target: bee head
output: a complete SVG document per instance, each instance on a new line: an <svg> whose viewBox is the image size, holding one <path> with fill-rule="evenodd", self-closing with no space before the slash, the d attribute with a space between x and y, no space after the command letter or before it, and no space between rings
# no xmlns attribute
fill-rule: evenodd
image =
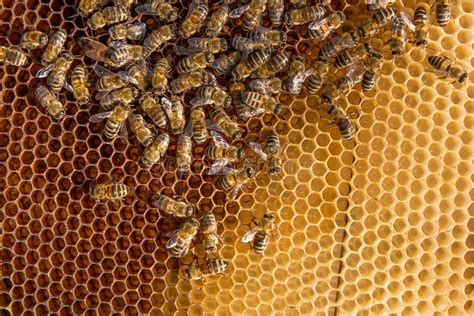
<svg viewBox="0 0 474 316"><path fill-rule="evenodd" d="M392 55L395 56L401 56L406 52L402 49L395 49L393 50L392 51Z"/></svg>
<svg viewBox="0 0 474 316"><path fill-rule="evenodd" d="M226 40L222 38L221 39L221 51L226 51L228 49L228 45Z"/></svg>
<svg viewBox="0 0 474 316"><path fill-rule="evenodd" d="M239 160L244 158L245 156L245 150L241 148L240 147L237 151L237 157Z"/></svg>
<svg viewBox="0 0 474 316"><path fill-rule="evenodd" d="M463 72L460 77L459 76L458 82L461 83L465 82L468 77L468 76L467 72Z"/></svg>
<svg viewBox="0 0 474 316"><path fill-rule="evenodd" d="M370 53L368 54L372 53L373 50L370 44L369 43L365 43L364 46L365 49L367 53Z"/></svg>
<svg viewBox="0 0 474 316"><path fill-rule="evenodd" d="M223 104L224 107L229 107L231 105L232 99L230 96L227 96L224 101Z"/></svg>
<svg viewBox="0 0 474 316"><path fill-rule="evenodd" d="M62 110L58 112L54 117L57 121L59 121L65 116L65 112L66 111Z"/></svg>
<svg viewBox="0 0 474 316"><path fill-rule="evenodd" d="M186 268L184 271L184 273L187 279L190 280L193 278L192 275L191 268Z"/></svg>
<svg viewBox="0 0 474 316"><path fill-rule="evenodd" d="M215 60L215 58L213 54L209 52L207 53L205 53L205 58L208 63L213 63Z"/></svg>
<svg viewBox="0 0 474 316"><path fill-rule="evenodd" d="M282 107L283 106L279 103L277 103L274 108L273 111L274 114L277 115L280 113L281 113Z"/></svg>
<svg viewBox="0 0 474 316"><path fill-rule="evenodd" d="M269 169L269 173L273 175L274 174L279 174L281 172L281 168L279 167L272 167Z"/></svg>
<svg viewBox="0 0 474 316"><path fill-rule="evenodd" d="M196 227L200 227L200 223L199 220L193 217L191 218L189 218L188 223L193 226ZM188 206L191 208L191 209L193 213L193 208L192 206ZM189 211L189 209L186 210ZM192 216L192 213L191 214Z"/></svg>
<svg viewBox="0 0 474 316"><path fill-rule="evenodd" d="M263 217L265 220L273 221L275 219L273 214L269 213L265 213Z"/></svg>
<svg viewBox="0 0 474 316"><path fill-rule="evenodd" d="M173 10L169 15L167 19L168 22L172 22L176 20L178 18L178 14L176 10Z"/></svg>
<svg viewBox="0 0 474 316"><path fill-rule="evenodd" d="M287 39L287 37L286 33L282 31L281 33L280 31L280 40L281 44L282 44L286 43Z"/></svg>

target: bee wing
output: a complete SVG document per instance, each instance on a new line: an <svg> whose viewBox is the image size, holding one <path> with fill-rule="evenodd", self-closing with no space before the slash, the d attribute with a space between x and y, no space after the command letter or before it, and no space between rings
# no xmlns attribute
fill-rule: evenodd
<svg viewBox="0 0 474 316"><path fill-rule="evenodd" d="M234 188L231 190L229 194L231 199L235 199L240 191L243 185L244 184L240 184L238 185Z"/></svg>
<svg viewBox="0 0 474 316"><path fill-rule="evenodd" d="M213 123L211 120L207 119L206 119L205 123L207 128L212 131L214 131L221 132L221 133L225 131L219 126Z"/></svg>
<svg viewBox="0 0 474 316"><path fill-rule="evenodd" d="M100 65L95 65L93 69L96 74L100 77L113 74L110 70Z"/></svg>
<svg viewBox="0 0 474 316"><path fill-rule="evenodd" d="M239 115L242 119L246 119L252 117L262 114L265 112L265 109L261 108L255 109L257 108L252 108L245 105L242 105L240 106L245 107L245 110L241 111L239 114Z"/></svg>
<svg viewBox="0 0 474 316"><path fill-rule="evenodd" d="M228 142L227 142L221 134L213 130L210 131L213 141L215 142L216 146L224 148L228 148L229 146Z"/></svg>
<svg viewBox="0 0 474 316"><path fill-rule="evenodd" d="M269 82L268 80L254 79L249 84L249 88L254 91L257 92L265 94L269 93L268 92L268 88Z"/></svg>
<svg viewBox="0 0 474 316"><path fill-rule="evenodd" d="M252 241L255 237L255 236L259 230L259 229L257 226L249 231L242 237L241 241L244 243L248 243Z"/></svg>
<svg viewBox="0 0 474 316"><path fill-rule="evenodd" d="M166 248L169 249L170 249L176 246L178 241L178 234L173 232L175 234L167 241Z"/></svg>
<svg viewBox="0 0 474 316"><path fill-rule="evenodd" d="M171 119L172 115L172 109L171 111L172 105L171 101L168 98L164 97L163 97L160 99L163 110L164 110L168 117L169 118Z"/></svg>
<svg viewBox="0 0 474 316"><path fill-rule="evenodd" d="M184 245L179 255L179 257L181 257L185 256L188 252L190 248L193 237L192 237L185 239Z"/></svg>
<svg viewBox="0 0 474 316"><path fill-rule="evenodd" d="M141 40L145 37L146 31L146 24L142 22L135 22L129 26L129 28L127 31L128 34L136 40Z"/></svg>
<svg viewBox="0 0 474 316"><path fill-rule="evenodd" d="M100 113L90 116L89 121L89 122L96 123L100 122L105 119L110 117L111 116L113 111L107 111L109 112L104 112Z"/></svg>
<svg viewBox="0 0 474 316"><path fill-rule="evenodd" d="M327 23L328 19L328 17L324 18L323 18L317 21L315 21L313 22L308 25L308 29L313 30L315 30L319 28L326 23Z"/></svg>
<svg viewBox="0 0 474 316"><path fill-rule="evenodd" d="M109 48L105 45L99 42L89 38L84 37L80 37L78 41L79 44L84 51L86 56L94 60L104 62L108 62L108 60L103 57L103 52Z"/></svg>
<svg viewBox="0 0 474 316"><path fill-rule="evenodd" d="M191 55L197 52L196 51L195 49L186 48L182 46L177 45L173 47L173 51L178 55Z"/></svg>
<svg viewBox="0 0 474 316"><path fill-rule="evenodd" d="M357 82L356 83L361 81L364 73L366 69L364 63L360 60L358 60L358 61L348 67L347 75L353 82Z"/></svg>
<svg viewBox="0 0 474 316"><path fill-rule="evenodd" d="M38 78L45 78L54 68L54 64L55 63L51 64L38 70L35 76Z"/></svg>
<svg viewBox="0 0 474 316"><path fill-rule="evenodd" d="M185 129L184 134L185 135L191 137L193 133L193 131L192 124L189 122Z"/></svg>
<svg viewBox="0 0 474 316"><path fill-rule="evenodd" d="M191 38L187 40L188 45L192 48L198 49L204 42L206 42L210 40L208 38L204 38L200 37L202 38Z"/></svg>
<svg viewBox="0 0 474 316"><path fill-rule="evenodd" d="M65 81L63 85L64 88L70 92L74 92L73 88L70 84Z"/></svg>
<svg viewBox="0 0 474 316"><path fill-rule="evenodd" d="M189 16L197 7L201 5L205 5L207 7L208 5L206 0L193 0L188 11L186 18L189 17Z"/></svg>
<svg viewBox="0 0 474 316"><path fill-rule="evenodd" d="M400 15L402 19L405 23L410 29L413 33L415 31L416 27L410 17L405 11L401 11L400 14Z"/></svg>
<svg viewBox="0 0 474 316"><path fill-rule="evenodd" d="M119 49L123 48L130 47L130 45L124 42L120 41L111 41L109 44L110 47L114 49Z"/></svg>
<svg viewBox="0 0 474 316"><path fill-rule="evenodd" d="M238 170L224 166L221 166L215 173L212 174L219 175L226 175L234 173Z"/></svg>
<svg viewBox="0 0 474 316"><path fill-rule="evenodd" d="M224 168L229 162L229 160L225 159L221 159L213 162L210 168L209 167L208 175L213 175L218 174L218 172Z"/></svg>
<svg viewBox="0 0 474 316"><path fill-rule="evenodd" d="M127 128L125 123L124 122L121 126L119 131L120 135L126 138L128 138L128 133Z"/></svg>
<svg viewBox="0 0 474 316"><path fill-rule="evenodd" d="M139 84L137 80L129 75L126 71L120 71L117 73L121 79L127 82L137 85Z"/></svg>
<svg viewBox="0 0 474 316"><path fill-rule="evenodd" d="M211 104L215 103L214 102L214 100L210 99L204 99L197 97L194 98L190 100L190 104L194 106L201 106Z"/></svg>
<svg viewBox="0 0 474 316"><path fill-rule="evenodd" d="M104 91L98 91L95 97L96 100L100 100L102 99L111 92L114 90L106 90Z"/></svg>
<svg viewBox="0 0 474 316"><path fill-rule="evenodd" d="M243 6L242 6L230 12L229 17L232 18L237 18L239 17L250 8L250 4L248 4Z"/></svg>
<svg viewBox="0 0 474 316"><path fill-rule="evenodd" d="M137 6L135 10L136 13L146 15L158 15L159 12L153 8L154 7L149 4L142 4L144 5Z"/></svg>
<svg viewBox="0 0 474 316"><path fill-rule="evenodd" d="M249 142L249 147L257 154L263 159L265 160L267 159L267 155L262 149L260 144L255 142Z"/></svg>

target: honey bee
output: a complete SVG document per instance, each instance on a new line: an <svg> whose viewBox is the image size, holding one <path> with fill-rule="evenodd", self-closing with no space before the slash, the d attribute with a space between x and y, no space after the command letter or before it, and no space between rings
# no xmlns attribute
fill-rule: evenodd
<svg viewBox="0 0 474 316"><path fill-rule="evenodd" d="M319 59L328 59L334 57L342 51L356 46L360 39L358 33L354 31L344 33L339 37L335 37L333 38L323 46L321 48L319 52Z"/></svg>
<svg viewBox="0 0 474 316"><path fill-rule="evenodd" d="M287 54L283 52L278 52L259 68L258 68L256 72L253 76L259 78L265 79L271 77L272 77L277 73L283 70L287 65L289 61L289 58Z"/></svg>
<svg viewBox="0 0 474 316"><path fill-rule="evenodd" d="M428 34L428 23L430 19L430 6L426 3L421 2L417 4L417 7L414 13L414 22L412 21L407 13L403 11L399 14L405 23L411 30L415 34L413 35L416 46L423 48L427 46L428 42L427 38Z"/></svg>
<svg viewBox="0 0 474 316"><path fill-rule="evenodd" d="M281 167L283 160L281 156L281 147L280 142L278 137L275 133L271 133L271 134L267 136L266 142L264 148L262 149L259 143L253 142L249 142L249 147L262 158L263 161L267 163L268 171L270 175L275 175L281 173Z"/></svg>
<svg viewBox="0 0 474 316"><path fill-rule="evenodd" d="M238 81L230 84L229 90L232 98L235 109L238 115L241 119L246 120L251 117L265 113L265 109L256 109L249 107L243 103L240 96L242 92L246 91L246 87L244 83ZM254 91L257 91L251 88L253 87L248 86ZM266 79L260 79L263 80L268 80Z"/></svg>
<svg viewBox="0 0 474 316"><path fill-rule="evenodd" d="M267 247L269 242L269 236L275 228L275 222L274 224L275 219L272 214L267 212L264 215L262 220L259 225L255 227L245 234L242 239L242 243L248 243L253 241L253 249L256 254L263 254Z"/></svg>
<svg viewBox="0 0 474 316"><path fill-rule="evenodd" d="M206 36L211 37L217 37L220 33L227 20L229 16L229 8L227 4L226 3L222 3L218 9L212 14L207 23L206 29L205 32Z"/></svg>
<svg viewBox="0 0 474 316"><path fill-rule="evenodd" d="M169 214L179 217L189 217L193 215L194 211L194 207L190 204L183 201L178 201L172 198L159 194L156 199L155 204L157 208ZM191 217L191 222L198 221ZM199 221L197 226L199 228Z"/></svg>
<svg viewBox="0 0 474 316"><path fill-rule="evenodd" d="M78 103L78 104L82 105L88 103L90 99L90 93L88 89L88 78L89 78L87 69L81 65L77 65L73 70L71 76L71 84L74 96Z"/></svg>
<svg viewBox="0 0 474 316"><path fill-rule="evenodd" d="M436 20L439 26L443 27L447 25L448 24L451 17L451 8L452 4L451 1L453 0L435 0L435 12Z"/></svg>
<svg viewBox="0 0 474 316"><path fill-rule="evenodd" d="M193 0L193 1L189 9L186 17L182 23L179 28L180 35L184 38L188 38L194 34L200 29L204 22L208 14L208 8L207 1L201 0Z"/></svg>
<svg viewBox="0 0 474 316"><path fill-rule="evenodd" d="M366 6L367 6L367 10L371 11L375 11L386 8L386 7L391 5L397 1L395 0L365 0Z"/></svg>
<svg viewBox="0 0 474 316"><path fill-rule="evenodd" d="M96 30L105 26L122 22L126 20L130 17L130 13L129 9L122 6L110 6L105 8L100 11L96 12L91 16L87 22L87 24L92 30Z"/></svg>
<svg viewBox="0 0 474 316"><path fill-rule="evenodd" d="M304 24L315 21L321 19L325 15L327 11L324 7L320 5L315 5L317 6L306 7L298 9L294 9L286 13L284 19L285 23L289 26L294 26Z"/></svg>
<svg viewBox="0 0 474 316"><path fill-rule="evenodd" d="M262 27L258 27L254 30L248 33L248 38L255 42L261 42L267 45L274 46L279 46L285 44L287 39L287 35L284 31L274 30L267 28Z"/></svg>
<svg viewBox="0 0 474 316"><path fill-rule="evenodd" d="M322 19L315 22L310 23L308 27L308 32L309 38L314 40L321 41L325 39L337 29L342 26L346 20L346 17L343 12L338 11L331 14L327 17Z"/></svg>
<svg viewBox="0 0 474 316"><path fill-rule="evenodd" d="M154 66L151 81L154 92L158 95L163 95L168 89L168 78L171 68L169 59L165 58L160 58Z"/></svg>
<svg viewBox="0 0 474 316"><path fill-rule="evenodd" d="M222 76L230 72L240 61L242 56L240 52L238 51L234 51L227 54L223 54L215 60L215 61L211 66L216 76Z"/></svg>
<svg viewBox="0 0 474 316"><path fill-rule="evenodd" d="M319 90L323 84L323 83L326 79L329 71L329 66L330 68L329 62L326 60L318 60L313 64L314 72L307 78L306 83L306 88L308 93L311 94L316 94Z"/></svg>
<svg viewBox="0 0 474 316"><path fill-rule="evenodd" d="M435 70L437 72L443 75L442 79L443 78L452 78L457 82L461 83L465 82L468 77L468 73L460 67L455 65L450 59L442 55L439 56L427 56L428 62Z"/></svg>
<svg viewBox="0 0 474 316"><path fill-rule="evenodd" d="M252 91L246 91L241 93L241 99L244 104L252 108L259 109L264 109L268 112L276 115L281 112L281 104L274 97L256 92Z"/></svg>
<svg viewBox="0 0 474 316"><path fill-rule="evenodd" d="M86 16L95 11L103 7L109 3L109 0L80 0L78 5L77 10L80 16Z"/></svg>
<svg viewBox="0 0 474 316"><path fill-rule="evenodd" d="M38 86L35 92L37 98L41 106L43 106L48 113L54 118L59 121L64 117L65 113L65 108L51 91L47 87L43 86Z"/></svg>
<svg viewBox="0 0 474 316"><path fill-rule="evenodd" d="M167 126L166 118L166 114L158 103L152 95L148 93L146 93L140 98L139 102L144 112L151 118L155 125L156 125L160 128L165 129Z"/></svg>
<svg viewBox="0 0 474 316"><path fill-rule="evenodd" d="M298 95L301 91L304 81L314 72L314 68L312 68L305 70L305 64L306 58L302 55L297 55L293 60L290 65L288 74L287 85L287 89L290 94L294 95Z"/></svg>
<svg viewBox="0 0 474 316"><path fill-rule="evenodd" d="M171 99L164 97L161 98L161 104L170 121L170 126L173 134L179 134L183 133L185 127L184 108L182 103L178 96L172 96Z"/></svg>
<svg viewBox="0 0 474 316"><path fill-rule="evenodd" d="M93 60L106 63L111 66L115 67L116 65L110 60L105 57L106 53L109 54L111 53L109 47L97 41L90 38L84 37L80 37L77 42L84 52L85 55Z"/></svg>
<svg viewBox="0 0 474 316"><path fill-rule="evenodd" d="M115 138L119 133L126 134L126 127L125 123L131 111L130 107L127 105L116 105L112 111L103 112L93 115L88 120L93 123L97 123L105 119L107 119L104 129L104 134L105 138L111 140Z"/></svg>
<svg viewBox="0 0 474 316"><path fill-rule="evenodd" d="M129 76L135 79L137 83L137 87L142 90L146 90L149 85L149 66L146 64L145 60L142 59L138 61L132 61L128 62L125 66L125 70Z"/></svg>
<svg viewBox="0 0 474 316"><path fill-rule="evenodd" d="M146 24L142 22L129 23L125 22L125 23L118 24L110 27L108 31L111 39L115 41L122 40L129 40L134 41L143 40L145 36L146 30Z"/></svg>
<svg viewBox="0 0 474 316"><path fill-rule="evenodd" d="M93 187L91 191L91 196L97 200L104 200L117 199L122 198L128 195L131 190L127 185L116 183L111 184L99 184Z"/></svg>
<svg viewBox="0 0 474 316"><path fill-rule="evenodd" d="M146 147L150 145L153 141L156 136L151 130L149 125L145 121L142 115L132 113L129 114L128 118L131 130L133 131L139 143Z"/></svg>
<svg viewBox="0 0 474 316"><path fill-rule="evenodd" d="M178 63L177 68L177 72L180 74L191 72L201 69L203 69L207 67L215 61L214 54L206 52L201 52L184 58Z"/></svg>
<svg viewBox="0 0 474 316"><path fill-rule="evenodd" d="M176 159L177 167L178 171L185 174L189 172L191 165L193 156L192 155L192 144L191 137L187 131L180 135L177 142L176 149Z"/></svg>
<svg viewBox="0 0 474 316"><path fill-rule="evenodd" d="M271 49L266 49L264 50L258 50L253 52L249 55L247 59L241 60L233 70L232 73L232 79L236 81L242 80L250 76L253 71L254 71L268 61L271 55Z"/></svg>
<svg viewBox="0 0 474 316"><path fill-rule="evenodd" d="M362 80L363 74L365 70L360 61L351 66L346 76L340 78L333 82L324 85L322 94L321 95L322 100L330 105L332 103L340 97L346 95L356 84Z"/></svg>
<svg viewBox="0 0 474 316"><path fill-rule="evenodd" d="M252 80L249 84L249 89L256 92L263 94L277 94L281 92L282 90L282 83L281 79L274 77L275 78L263 79L256 79Z"/></svg>
<svg viewBox="0 0 474 316"><path fill-rule="evenodd" d="M344 50L336 56L334 63L335 68L344 68L349 66L353 64L360 59L366 56L372 52L372 47L367 43L362 43L353 48Z"/></svg>
<svg viewBox="0 0 474 316"><path fill-rule="evenodd" d="M200 230L203 235L202 243L207 254L213 253L217 251L221 239L217 233L217 222L213 213L211 212L207 212L201 217L200 221L201 223Z"/></svg>
<svg viewBox="0 0 474 316"><path fill-rule="evenodd" d="M30 50L31 49L41 48L48 44L48 35L40 31L31 31L29 32L25 32L22 36L20 44L20 47Z"/></svg>
<svg viewBox="0 0 474 316"><path fill-rule="evenodd" d="M147 57L151 55L150 54L159 49L167 42L171 40L175 39L176 33L176 28L174 24L165 25L154 31L149 34L145 39L143 43L143 47L144 51L143 53L143 57Z"/></svg>
<svg viewBox="0 0 474 316"><path fill-rule="evenodd" d="M28 59L26 55L22 52L15 49L6 47L0 46L0 62L4 62L11 65L18 66L20 67L25 65L28 63Z"/></svg>
<svg viewBox="0 0 474 316"><path fill-rule="evenodd" d="M215 160L210 167L208 174L211 175L217 174L221 169L230 163L235 162L244 158L245 156L245 151L241 148L228 144L228 143L218 132L211 130L211 134L215 145L210 145L206 147L205 152L205 156L210 159Z"/></svg>
<svg viewBox="0 0 474 316"><path fill-rule="evenodd" d="M133 45L118 41L113 41L109 43L110 47L106 49L103 53L103 57L104 61L111 65L115 67L120 67L124 65L130 61L137 61L142 59L147 56L145 56L145 47L140 45ZM144 44L147 40L145 38Z"/></svg>
<svg viewBox="0 0 474 316"><path fill-rule="evenodd" d="M67 37L67 33L66 30L60 30L56 32L50 37L50 38L48 43L43 53L42 58L42 63L43 65L47 65L55 61L59 54L62 50L65 43Z"/></svg>
<svg viewBox="0 0 474 316"><path fill-rule="evenodd" d="M208 132L206 127L205 118L205 114L202 108L198 106L194 106L191 110L190 117L190 126L192 130L192 136L195 141L197 144L201 144L205 143L208 137Z"/></svg>
<svg viewBox="0 0 474 316"><path fill-rule="evenodd" d="M283 19L284 7L284 0L268 0L268 5L269 17L270 21L274 27L279 27L281 24Z"/></svg>
<svg viewBox="0 0 474 316"><path fill-rule="evenodd" d="M221 128L226 137L228 137L233 140L241 139L242 135L242 129L239 128L238 124L231 119L222 107L212 107L209 113L211 119L217 126Z"/></svg>
<svg viewBox="0 0 474 316"><path fill-rule="evenodd" d="M208 52L214 54L221 52L226 51L228 47L226 39L215 37L213 38L192 38L187 41L189 48L185 48L181 46L175 46L174 50L177 55L189 55L194 54L197 52Z"/></svg>
<svg viewBox="0 0 474 316"><path fill-rule="evenodd" d="M129 8L139 0L112 0L114 6L120 6L125 8Z"/></svg>
<svg viewBox="0 0 474 316"><path fill-rule="evenodd" d="M197 234L200 226L200 222L195 218L188 218L183 224L183 226L167 234L170 238L167 243L166 247L169 251L170 256L175 257L184 257L188 252L192 241Z"/></svg>
<svg viewBox="0 0 474 316"><path fill-rule="evenodd" d="M66 51L59 56L54 63L47 66L41 69L36 73L36 78L43 78L48 76L47 80L47 84L52 92L60 92L63 87L66 83L66 74L70 67L73 61L73 58L71 54Z"/></svg>
<svg viewBox="0 0 474 316"><path fill-rule="evenodd" d="M357 30L359 36L364 38L373 37L378 30L386 24L393 20L397 14L397 10L393 8L385 8L377 11L373 14L372 18L363 23Z"/></svg>
<svg viewBox="0 0 474 316"><path fill-rule="evenodd" d="M141 5L136 7L135 11L139 14L157 16L158 18L167 22L172 22L176 20L178 16L177 10L168 2L161 0L149 0L148 3Z"/></svg>
<svg viewBox="0 0 474 316"><path fill-rule="evenodd" d="M157 136L153 141L151 145L145 150L141 159L142 163L145 168L149 168L160 160L165 154L169 146L170 142L170 136L166 133L162 133Z"/></svg>
<svg viewBox="0 0 474 316"><path fill-rule="evenodd" d="M238 18L243 15L242 22L242 27L244 31L250 31L255 29L258 25L261 17L266 9L267 0L252 0L247 4L242 6L232 11L229 15L232 18Z"/></svg>
<svg viewBox="0 0 474 316"><path fill-rule="evenodd" d="M240 169L235 169L224 167L219 170L218 174L221 174L220 178L217 179L216 185L220 190L229 191L229 197L232 199L236 198L240 190L245 183L250 180L254 177L254 170L250 167L244 167Z"/></svg>
<svg viewBox="0 0 474 316"><path fill-rule="evenodd" d="M407 30L406 24L404 22L402 18L396 18L393 23L391 33L392 31L392 38L390 41L390 45L392 52L392 56L403 56L406 52Z"/></svg>
<svg viewBox="0 0 474 316"><path fill-rule="evenodd" d="M207 261L201 265L197 264L193 264L188 268L185 271L186 278L189 280L203 280L209 276L213 276L224 273L228 269L229 263L222 259L212 259Z"/></svg>
<svg viewBox="0 0 474 316"><path fill-rule="evenodd" d="M361 85L362 83L362 90L365 92L369 91L375 86L378 75L377 73L380 68L384 58L382 54L378 52L372 52L369 56L364 65L365 69L366 69L363 75Z"/></svg>
<svg viewBox="0 0 474 316"><path fill-rule="evenodd" d="M138 89L131 87L125 87L112 91L107 94L103 95L96 94L96 99L99 98L101 107L106 111L112 109L116 104L120 104L127 105L133 102L138 97L139 93Z"/></svg>
<svg viewBox="0 0 474 316"><path fill-rule="evenodd" d="M222 106L226 107L230 106L232 100L228 93L222 89L214 85L206 85L198 88L196 93L196 97L190 100L190 103L193 105L202 106L200 105L212 104L216 106Z"/></svg>
<svg viewBox="0 0 474 316"><path fill-rule="evenodd" d="M208 85L215 84L216 80L214 76L210 73L206 71L200 70L180 75L179 77L170 82L171 92L174 94L178 94L186 91L190 89L199 87L203 85Z"/></svg>
<svg viewBox="0 0 474 316"><path fill-rule="evenodd" d="M330 103L328 107L328 114L330 115L331 119L337 126L340 132L342 137L346 140L352 140L355 134L356 130L355 126L345 113L336 105L334 103Z"/></svg>
<svg viewBox="0 0 474 316"><path fill-rule="evenodd" d="M94 71L99 77L95 84L96 89L100 92L106 92L124 87L129 83L132 83L138 85L138 81L130 76L125 71L121 71L117 73L113 73L109 70L99 65L93 67Z"/></svg>

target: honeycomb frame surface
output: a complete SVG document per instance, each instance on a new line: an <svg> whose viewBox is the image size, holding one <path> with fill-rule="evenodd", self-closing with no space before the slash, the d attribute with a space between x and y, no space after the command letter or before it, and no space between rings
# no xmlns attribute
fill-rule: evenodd
<svg viewBox="0 0 474 316"><path fill-rule="evenodd" d="M279 98L290 110L286 120L267 115L246 122L249 138L258 138L260 131L274 130L285 145L286 160L281 178L259 174L235 201L229 201L206 176L194 175L183 181L160 165L147 172L136 163L141 152L134 142L121 138L106 143L102 136L102 124L88 124L89 115L99 112L98 106L82 107L76 104L70 94L61 93L61 100L67 104L67 114L61 124L52 121L37 104L32 92L40 81L33 76L42 65L33 63L23 68L4 65L0 68L2 103L0 107L0 213L1 245L0 315L106 315L110 314L193 315L233 315L440 314L459 315L472 314L472 284L474 272L472 203L474 114L473 56L474 1L458 1L453 6L453 18L445 28L431 25L429 37L434 49L451 52L462 66L470 71L468 83L453 85L429 72L424 58L429 51L410 50L406 56L384 64L375 90L364 94L358 87L337 102L347 113L358 113L355 142L342 141L316 96L307 96L304 91L295 99L285 96ZM178 221L159 212L148 203L151 193L163 192L171 196L184 186L186 199L215 214L224 243L218 255L231 262L228 274L222 277L190 282L179 277L181 267L194 261L190 254L181 260L169 257L165 249L166 235ZM75 14L76 0L4 0L0 21L0 45L17 46L23 31L32 28L48 33L62 27L70 34L66 45L76 57L82 53L73 40L86 34L85 21L70 17ZM255 255L240 239L250 227L254 218L260 219L267 210L274 211L278 228L264 256ZM133 189L134 193L119 203L96 204L88 195L87 189L96 181L110 181L110 174ZM367 17L362 0L332 2L332 8L343 11L354 26ZM193 168L200 169L203 147L195 146ZM410 13L414 10L416 0L401 1ZM388 30L374 44L380 44L391 36ZM299 51L306 49L298 41L299 35L292 31ZM197 244L193 251L203 258L204 250ZM91 67L91 61L84 57L81 62ZM41 51L34 51L37 61ZM167 152L173 156L175 146Z"/></svg>

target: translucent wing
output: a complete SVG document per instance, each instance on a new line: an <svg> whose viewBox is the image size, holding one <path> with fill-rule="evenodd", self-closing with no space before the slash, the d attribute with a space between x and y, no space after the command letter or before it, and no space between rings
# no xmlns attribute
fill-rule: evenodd
<svg viewBox="0 0 474 316"><path fill-rule="evenodd" d="M196 106L201 106L211 104L215 103L214 102L214 100L210 99L204 99L197 97L194 98L190 100L190 104Z"/></svg>
<svg viewBox="0 0 474 316"><path fill-rule="evenodd" d="M137 85L139 84L137 80L129 75L126 71L120 71L117 73L121 79L127 82Z"/></svg>
<svg viewBox="0 0 474 316"><path fill-rule="evenodd" d="M308 25L308 29L313 30L315 30L319 28L326 23L327 23L328 19L328 17L327 17L320 20L313 22Z"/></svg>
<svg viewBox="0 0 474 316"><path fill-rule="evenodd" d="M196 48L196 49L200 47L205 43L209 41L209 38L192 38L187 40L188 45L192 48Z"/></svg>
<svg viewBox="0 0 474 316"><path fill-rule="evenodd" d="M43 78L47 77L47 76L54 68L54 64L55 63L51 64L38 70L35 76L38 78Z"/></svg>
<svg viewBox="0 0 474 316"><path fill-rule="evenodd" d="M239 111L238 114L242 119L247 119L264 113L265 111L265 109L261 108L255 109L257 108L252 108L242 104L239 106L245 109Z"/></svg>
<svg viewBox="0 0 474 316"><path fill-rule="evenodd" d="M188 11L186 18L199 6L208 6L207 1L203 0L193 0Z"/></svg>
<svg viewBox="0 0 474 316"><path fill-rule="evenodd" d="M213 162L208 172L209 175L214 175L216 174L226 166L229 162L229 160L225 159L221 159Z"/></svg>
<svg viewBox="0 0 474 316"><path fill-rule="evenodd" d="M249 88L254 91L257 92L264 94L268 94L269 92L269 85L271 82L271 80L261 79L253 79L249 84Z"/></svg>
<svg viewBox="0 0 474 316"><path fill-rule="evenodd" d="M197 52L196 51L195 49L186 48L182 46L177 45L173 47L174 52L178 55L191 55Z"/></svg>
<svg viewBox="0 0 474 316"><path fill-rule="evenodd" d="M171 101L167 98L166 97L162 97L160 100L164 111L165 111L169 119L170 118L171 120L172 114L172 109L171 111L172 105Z"/></svg>
<svg viewBox="0 0 474 316"><path fill-rule="evenodd" d="M127 124L123 123L120 128L119 133L122 136L126 138L128 138L128 134L126 125Z"/></svg>
<svg viewBox="0 0 474 316"><path fill-rule="evenodd" d="M124 42L120 41L113 41L109 43L109 46L114 49L120 49L130 47L130 45Z"/></svg>
<svg viewBox="0 0 474 316"><path fill-rule="evenodd" d="M400 14L400 15L402 19L405 23L410 29L411 31L415 31L416 27L410 17L405 11L401 11Z"/></svg>
<svg viewBox="0 0 474 316"><path fill-rule="evenodd" d="M176 229L170 232L166 233L166 235L164 236L169 237L176 236L181 230L181 228L177 228L179 229Z"/></svg>
<svg viewBox="0 0 474 316"><path fill-rule="evenodd" d="M240 184L238 185L229 192L229 195L231 199L235 199L243 186L243 184Z"/></svg>
<svg viewBox="0 0 474 316"><path fill-rule="evenodd" d="M184 134L185 135L191 137L193 132L193 131L191 123L188 123L188 124L185 129Z"/></svg>
<svg viewBox="0 0 474 316"><path fill-rule="evenodd" d="M289 92L295 94L299 93L303 83L309 75L311 75L314 71L313 67L303 72L297 74L289 83Z"/></svg>
<svg viewBox="0 0 474 316"><path fill-rule="evenodd" d="M113 73L108 69L100 65L95 65L93 69L96 74L100 77L106 76L108 75L112 75Z"/></svg>
<svg viewBox="0 0 474 316"><path fill-rule="evenodd" d="M213 140L216 145L216 146L224 148L228 148L229 146L228 142L224 139L222 135L217 132L213 130L210 131Z"/></svg>
<svg viewBox="0 0 474 316"><path fill-rule="evenodd" d="M192 240L192 236L191 238L186 239L184 243L184 245L180 253L179 252L179 257L181 257L185 256L188 252L190 248Z"/></svg>
<svg viewBox="0 0 474 316"><path fill-rule="evenodd" d="M176 246L178 242L178 235L177 234L173 235L167 242L166 247L168 249L170 249Z"/></svg>
<svg viewBox="0 0 474 316"><path fill-rule="evenodd" d="M250 8L250 4L248 4L243 6L242 6L230 12L229 17L232 18L237 18L239 17Z"/></svg>
<svg viewBox="0 0 474 316"><path fill-rule="evenodd" d="M224 132L224 130L219 126L213 123L211 120L207 119L206 118L205 124L206 122L206 126L209 130L213 131Z"/></svg>
<svg viewBox="0 0 474 316"><path fill-rule="evenodd" d="M355 83L360 82L362 79L365 69L364 63L360 60L358 60L358 61L348 67L347 76Z"/></svg>
<svg viewBox="0 0 474 316"><path fill-rule="evenodd" d="M156 15L160 14L158 12L152 5L148 4L142 4L144 5L137 6L135 10L136 13L146 15Z"/></svg>
<svg viewBox="0 0 474 316"><path fill-rule="evenodd" d="M246 233L242 238L241 241L244 243L248 243L252 241L259 230L259 229L260 228L256 227Z"/></svg>
<svg viewBox="0 0 474 316"><path fill-rule="evenodd" d="M128 29L127 34L131 37L136 40L140 40L144 38L146 33L146 24L142 22L136 22L132 24L131 24Z"/></svg>
<svg viewBox="0 0 474 316"><path fill-rule="evenodd" d="M261 147L262 146L258 143L254 142L249 142L249 147L257 154L263 159L265 160L267 159L267 155L266 154Z"/></svg>
<svg viewBox="0 0 474 316"><path fill-rule="evenodd" d="M65 81L63 85L63 87L67 90L71 92L75 92L73 90L73 88L70 84Z"/></svg>
<svg viewBox="0 0 474 316"><path fill-rule="evenodd" d="M106 91L101 91L97 92L96 96L95 97L96 100L100 100L104 98L107 95L112 91L114 90L104 90Z"/></svg>
<svg viewBox="0 0 474 316"><path fill-rule="evenodd" d="M231 174L236 172L238 170L231 168L227 167L223 166L225 167L221 167L218 171L213 174L218 175L226 175Z"/></svg>
<svg viewBox="0 0 474 316"><path fill-rule="evenodd" d="M113 111L107 111L109 112L104 112L93 115L89 118L89 122L96 123L100 122L105 119L110 117L111 116Z"/></svg>

